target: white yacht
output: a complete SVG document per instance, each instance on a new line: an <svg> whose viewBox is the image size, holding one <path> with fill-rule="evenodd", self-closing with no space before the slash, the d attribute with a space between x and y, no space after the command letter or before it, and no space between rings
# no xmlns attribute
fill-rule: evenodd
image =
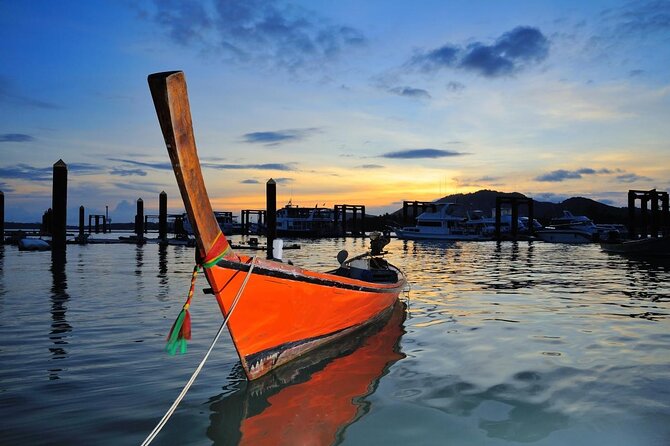
<svg viewBox="0 0 670 446"><path fill-rule="evenodd" d="M277 211L276 226L278 235L298 237L302 236L304 237L327 236L335 234L335 229L334 211L329 208L321 207L307 208L294 205L289 202L287 205Z"/></svg>
<svg viewBox="0 0 670 446"><path fill-rule="evenodd" d="M477 225L471 225L467 224L467 217L452 215L458 205L454 203L437 203L436 201L432 209L425 211L417 217L416 225L395 230L396 236L401 239L410 240L419 240L423 239L438 240L487 240L491 238L481 233L481 228Z"/></svg>
<svg viewBox="0 0 670 446"><path fill-rule="evenodd" d="M599 229L592 220L585 216L575 216L569 211L563 211L563 216L551 219L549 226L535 232L536 236L542 241L554 243L571 243L575 244L590 243L598 241L599 235Z"/></svg>

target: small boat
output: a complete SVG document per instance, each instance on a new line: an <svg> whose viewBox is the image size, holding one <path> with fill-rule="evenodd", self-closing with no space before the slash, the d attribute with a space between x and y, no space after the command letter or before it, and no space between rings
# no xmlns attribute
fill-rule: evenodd
<svg viewBox="0 0 670 446"><path fill-rule="evenodd" d="M18 243L17 243L19 251L44 251L51 250L51 245L46 241L41 239L27 238L18 239Z"/></svg>
<svg viewBox="0 0 670 446"><path fill-rule="evenodd" d="M420 214L417 218L416 225L414 226L395 229L396 236L401 239L408 240L491 240L490 236L485 235L480 231L480 227L476 225L468 225L466 217L454 215L454 211L458 205L454 203L443 203L435 202L432 208Z"/></svg>
<svg viewBox="0 0 670 446"><path fill-rule="evenodd" d="M602 250L609 253L626 254L640 256L670 256L670 237L666 236L656 238L652 237L629 240L622 239L618 240L611 240L600 243Z"/></svg>
<svg viewBox="0 0 670 446"><path fill-rule="evenodd" d="M327 272L317 272L279 261L238 254L233 251L214 217L203 179L195 144L185 79L182 71L151 74L148 81L161 128L186 210L194 231L201 265L223 315L247 378L253 380L317 347L332 342L384 317L397 301L406 281L403 272L383 259L383 246L388 240L372 239L372 250L348 260L346 250L338 254L339 267ZM191 337L188 312L192 291L171 332L169 348L184 350L185 340Z"/></svg>
<svg viewBox="0 0 670 446"><path fill-rule="evenodd" d="M553 243L566 243L577 244L592 243L598 241L599 237L599 230L592 220L585 216L574 216L571 212L566 210L561 217L553 218L548 226L541 230L535 231L535 235L542 241Z"/></svg>

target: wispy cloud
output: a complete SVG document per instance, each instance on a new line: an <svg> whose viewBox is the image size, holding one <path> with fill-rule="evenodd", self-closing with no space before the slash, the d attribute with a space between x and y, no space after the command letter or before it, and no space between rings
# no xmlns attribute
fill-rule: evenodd
<svg viewBox="0 0 670 446"><path fill-rule="evenodd" d="M4 192L2 193L9 192L13 192L15 189L7 183L3 182L0 182L0 191Z"/></svg>
<svg viewBox="0 0 670 446"><path fill-rule="evenodd" d="M305 67L317 67L339 56L346 51L364 45L367 40L360 30L343 24L332 23L304 8L273 0L213 0L205 2L190 0L176 2L155 0L151 9L143 11L141 15L159 24L174 42L186 46L190 46L209 55L220 55L224 60L270 67L280 67L293 71Z"/></svg>
<svg viewBox="0 0 670 446"><path fill-rule="evenodd" d="M464 84L457 81L451 81L446 84L446 89L451 92L459 92L463 91L466 87Z"/></svg>
<svg viewBox="0 0 670 446"><path fill-rule="evenodd" d="M29 142L34 140L35 138L30 135L17 133L10 133L6 134L0 134L0 142Z"/></svg>
<svg viewBox="0 0 670 446"><path fill-rule="evenodd" d="M615 176L617 180L623 183L632 183L640 181L653 181L653 179L645 176L641 176L634 173L628 173L624 174Z"/></svg>
<svg viewBox="0 0 670 446"><path fill-rule="evenodd" d="M406 87L396 87L388 89L389 92L397 95L417 99L429 99L432 97L427 90L404 86Z"/></svg>
<svg viewBox="0 0 670 446"><path fill-rule="evenodd" d="M13 166L0 167L0 177L11 179L16 179L34 181L51 181L53 174L53 166L43 167L36 167L26 164L21 163ZM75 172L82 175L92 174L96 174L103 171L103 167L86 163L71 163L67 165L69 172Z"/></svg>
<svg viewBox="0 0 670 446"><path fill-rule="evenodd" d="M613 8L603 11L602 15L603 19L612 23L619 34L624 35L630 35L647 36L651 33L667 33L670 29L670 3L664 0L641 2L630 2L619 8Z"/></svg>
<svg viewBox="0 0 670 446"><path fill-rule="evenodd" d="M449 150L426 148L421 149L413 149L390 152L380 155L382 157L392 159L414 159L427 158L431 159L447 157L461 156L466 154L466 153Z"/></svg>
<svg viewBox="0 0 670 446"><path fill-rule="evenodd" d="M294 180L293 178L283 177L279 177L277 178L273 178L276 183L281 184L291 183L295 181Z"/></svg>
<svg viewBox="0 0 670 446"><path fill-rule="evenodd" d="M292 163L287 164L277 163L253 164L226 164L210 163L204 162L206 163L201 163L202 167L215 169L222 170L266 170L289 171L295 171L296 169L291 165Z"/></svg>
<svg viewBox="0 0 670 446"><path fill-rule="evenodd" d="M260 181L255 179L246 179L239 182L242 184L260 184Z"/></svg>
<svg viewBox="0 0 670 446"><path fill-rule="evenodd" d="M436 49L419 52L411 58L405 67L417 68L425 72L434 72L446 68L456 68L471 71L486 77L499 77L512 75L531 65L538 63L546 59L549 53L550 43L548 38L537 28L526 26L519 26L503 34L491 44L476 42L464 46L448 44Z"/></svg>
<svg viewBox="0 0 670 446"><path fill-rule="evenodd" d="M385 168L385 166L377 164L366 164L358 166L357 166L358 168L365 169L380 169Z"/></svg>
<svg viewBox="0 0 670 446"><path fill-rule="evenodd" d="M171 163L167 162L143 162L134 160L117 158L107 158L107 160L138 166L154 169L161 170L173 170Z"/></svg>
<svg viewBox="0 0 670 446"><path fill-rule="evenodd" d="M117 167L115 167L111 169L109 173L112 175L121 176L146 176L147 172L141 169L129 169Z"/></svg>
<svg viewBox="0 0 670 446"><path fill-rule="evenodd" d="M303 129L289 129L274 131L265 131L248 133L243 135L243 141L247 143L262 144L269 146L275 146L283 143L299 141L304 139L313 134L317 133L321 130L317 128L307 128Z"/></svg>

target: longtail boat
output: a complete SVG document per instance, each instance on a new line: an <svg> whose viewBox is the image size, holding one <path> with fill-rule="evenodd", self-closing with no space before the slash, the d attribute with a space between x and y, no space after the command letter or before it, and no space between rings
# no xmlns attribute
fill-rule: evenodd
<svg viewBox="0 0 670 446"><path fill-rule="evenodd" d="M406 282L403 272L385 260L379 245L369 252L350 259L339 255L340 266L328 272L317 272L271 259L264 259L238 254L232 250L215 219L205 186L196 149L185 78L182 71L151 74L148 81L158 118L180 191L196 240L200 260L194 271L189 296L169 336L171 350L185 350L185 340L190 338L190 321L188 313L197 271L202 267L223 315L247 378L253 380L309 351L350 334L383 317L390 312Z"/></svg>

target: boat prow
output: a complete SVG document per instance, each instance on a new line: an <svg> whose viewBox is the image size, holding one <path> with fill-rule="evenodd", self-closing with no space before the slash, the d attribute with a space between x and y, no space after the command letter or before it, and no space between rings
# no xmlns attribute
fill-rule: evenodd
<svg viewBox="0 0 670 446"><path fill-rule="evenodd" d="M399 269L387 263L381 256L365 255L353 258L331 272L317 272L272 260L259 259L237 254L231 249L214 216L202 176L194 139L185 80L183 72L169 72L150 75L148 80L161 128L186 210L191 223L206 276L223 315L229 317L228 328L248 379L255 379L275 368L311 350L340 338L376 320L396 302L405 284L405 277Z"/></svg>

